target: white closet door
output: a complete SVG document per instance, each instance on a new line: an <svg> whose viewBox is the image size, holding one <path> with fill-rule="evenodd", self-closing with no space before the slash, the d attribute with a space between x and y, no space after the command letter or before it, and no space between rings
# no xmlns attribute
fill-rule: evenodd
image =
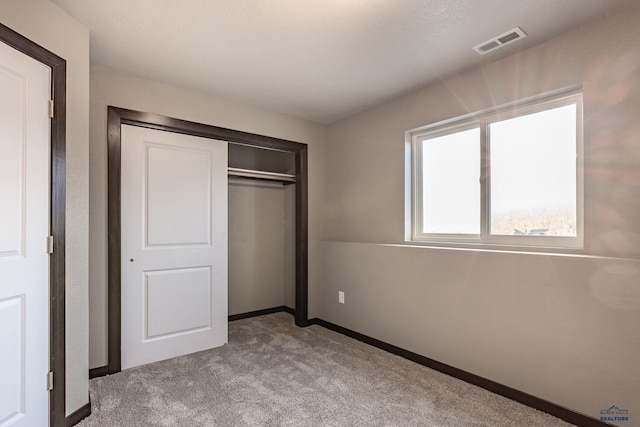
<svg viewBox="0 0 640 427"><path fill-rule="evenodd" d="M49 367L49 259L46 249L46 240L49 233L49 146L50 126L48 114L48 102L50 98L50 69L37 61L0 42L0 426L25 427L47 427L49 417L46 378Z"/></svg>
<svg viewBox="0 0 640 427"><path fill-rule="evenodd" d="M224 345L227 338L227 143L193 136L123 125L121 137L121 255L121 342L122 369Z"/></svg>

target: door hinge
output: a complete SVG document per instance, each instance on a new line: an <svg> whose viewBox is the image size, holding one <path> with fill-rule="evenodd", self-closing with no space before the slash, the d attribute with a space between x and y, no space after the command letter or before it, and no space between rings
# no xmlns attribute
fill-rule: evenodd
<svg viewBox="0 0 640 427"><path fill-rule="evenodd" d="M54 250L54 241L53 236L47 236L47 244L46 242L47 248L47 254L53 254Z"/></svg>
<svg viewBox="0 0 640 427"><path fill-rule="evenodd" d="M48 110L49 116L49 118L53 118L54 116L54 100L49 100Z"/></svg>
<svg viewBox="0 0 640 427"><path fill-rule="evenodd" d="M54 386L54 375L53 371L51 371L47 373L46 383L46 387L47 391L49 391L53 390Z"/></svg>

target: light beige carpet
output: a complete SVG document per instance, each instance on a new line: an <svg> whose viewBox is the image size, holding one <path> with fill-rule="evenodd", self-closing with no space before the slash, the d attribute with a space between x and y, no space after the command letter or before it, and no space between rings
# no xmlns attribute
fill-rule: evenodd
<svg viewBox="0 0 640 427"><path fill-rule="evenodd" d="M545 427L570 425L554 417L318 326L301 329L294 325L292 316L285 312L237 321L229 323L229 344L223 347L127 370L117 374L91 380L90 389L93 415L79 423L79 427L220 426L446 426Z"/></svg>

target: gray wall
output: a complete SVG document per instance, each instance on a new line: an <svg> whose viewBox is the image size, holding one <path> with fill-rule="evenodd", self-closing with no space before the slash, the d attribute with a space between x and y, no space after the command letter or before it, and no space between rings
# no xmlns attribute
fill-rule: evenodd
<svg viewBox="0 0 640 427"><path fill-rule="evenodd" d="M640 220L640 56L638 52L640 8L637 2L627 10L514 55L451 76L442 81L335 124L329 127L327 158L326 242L322 248L324 272L319 298L321 318L595 417L613 404L640 415L640 365L637 361L640 345ZM413 128L576 84L584 88L585 174L585 252L581 255L512 254L493 251L453 250L395 245L404 243L404 132ZM346 305L337 304L337 290L346 291Z"/></svg>
<svg viewBox="0 0 640 427"><path fill-rule="evenodd" d="M0 15L2 23L66 60L67 71L66 188L66 316L65 332L66 338L66 413L70 414L88 402L88 359L87 355L88 331L87 279L88 275L88 171L89 95L89 31L60 8L47 0L0 0Z"/></svg>
<svg viewBox="0 0 640 427"><path fill-rule="evenodd" d="M107 146L106 141L107 109L108 105L171 116L176 118L306 143L309 147L309 206L310 210L309 225L310 293L311 297L310 316L317 316L317 310L314 296L319 288L317 279L320 268L317 255L321 229L322 201L324 197L324 163L326 130L323 126L306 121L258 109L191 91L117 73L100 67L91 67L90 150L90 274L89 295L90 321L89 364L91 368L103 366L107 363L107 221Z"/></svg>
<svg viewBox="0 0 640 427"><path fill-rule="evenodd" d="M228 227L229 267L228 276L229 314L231 315L286 305L293 297L293 289L287 287L285 278L291 274L289 270L293 269L291 258L287 259L286 237L290 231L285 228L291 225L285 222L285 209L288 204L284 199L292 193L285 193L285 188L280 184L264 184L256 181L238 180L230 180L228 198L228 212L229 222Z"/></svg>

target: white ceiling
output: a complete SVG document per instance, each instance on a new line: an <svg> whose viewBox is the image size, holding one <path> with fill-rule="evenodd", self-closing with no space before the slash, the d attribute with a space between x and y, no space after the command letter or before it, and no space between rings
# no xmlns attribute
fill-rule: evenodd
<svg viewBox="0 0 640 427"><path fill-rule="evenodd" d="M170 84L321 123L329 123L418 88L455 71L483 61L490 61L599 18L634 0L180 0L52 0L91 29L91 62L120 72ZM529 37L483 56L478 55L472 47L517 26L521 27Z"/></svg>

